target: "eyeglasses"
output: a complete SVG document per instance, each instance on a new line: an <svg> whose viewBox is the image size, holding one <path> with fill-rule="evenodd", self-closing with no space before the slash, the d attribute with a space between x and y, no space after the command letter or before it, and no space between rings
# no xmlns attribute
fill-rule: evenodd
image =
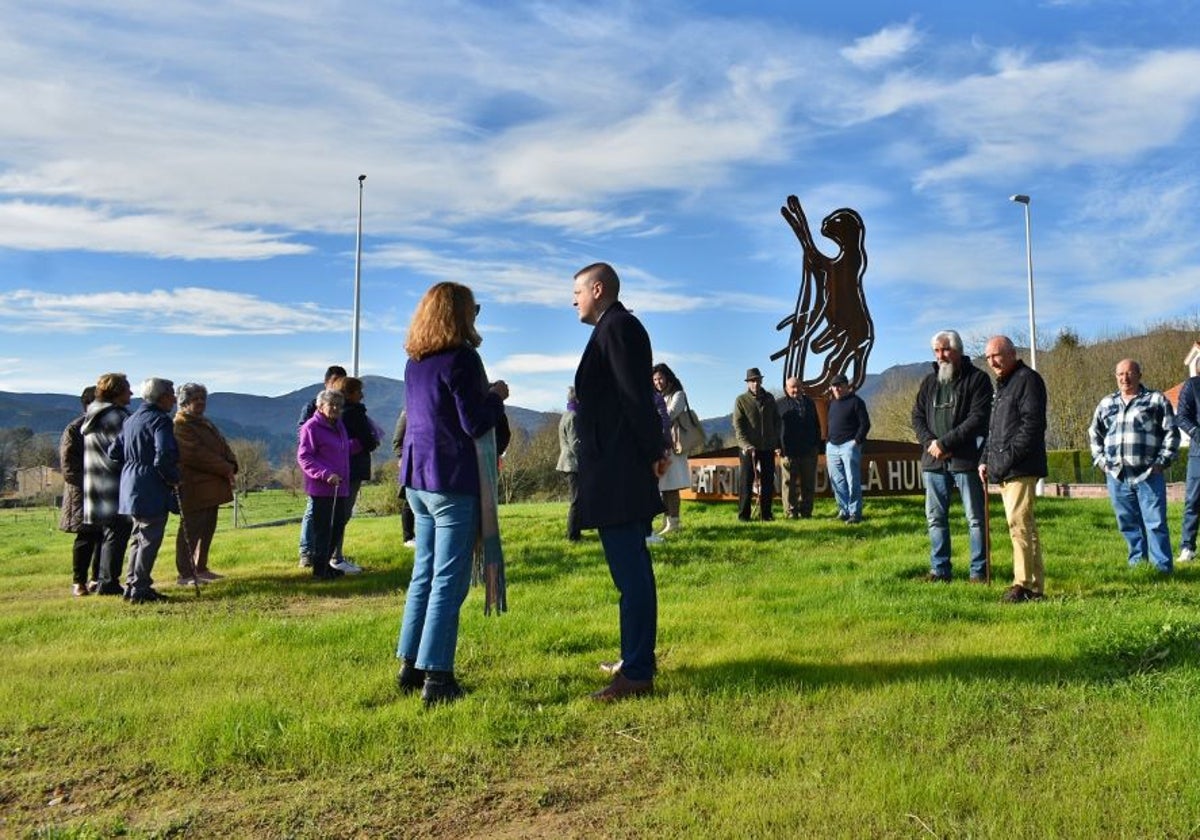
<svg viewBox="0 0 1200 840"><path fill-rule="evenodd" d="M476 303L475 308L475 315L477 316L480 314L481 310L481 305Z"/></svg>

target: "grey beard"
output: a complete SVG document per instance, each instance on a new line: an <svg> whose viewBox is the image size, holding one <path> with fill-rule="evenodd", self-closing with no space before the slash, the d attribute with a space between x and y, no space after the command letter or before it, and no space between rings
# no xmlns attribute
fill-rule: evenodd
<svg viewBox="0 0 1200 840"><path fill-rule="evenodd" d="M941 384L947 384L954 380L955 369L953 363L949 362L938 362L937 381Z"/></svg>

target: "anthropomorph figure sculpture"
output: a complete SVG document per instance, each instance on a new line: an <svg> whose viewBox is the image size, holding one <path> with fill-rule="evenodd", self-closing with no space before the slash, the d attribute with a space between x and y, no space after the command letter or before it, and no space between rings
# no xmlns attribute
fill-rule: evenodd
<svg viewBox="0 0 1200 840"><path fill-rule="evenodd" d="M790 195L781 212L799 239L804 252L803 276L794 313L783 319L777 326L778 330L790 329L787 345L770 357L772 361L786 356L783 378L798 377L806 394L825 396L832 380L838 374L845 374L856 391L865 379L867 359L875 341L873 323L867 308L861 281L868 264L864 244L864 225L859 213L849 208L836 209L822 221L821 232L840 247L835 257L828 257L817 248L798 198ZM805 364L809 353L823 356L821 370L816 376L805 376Z"/></svg>

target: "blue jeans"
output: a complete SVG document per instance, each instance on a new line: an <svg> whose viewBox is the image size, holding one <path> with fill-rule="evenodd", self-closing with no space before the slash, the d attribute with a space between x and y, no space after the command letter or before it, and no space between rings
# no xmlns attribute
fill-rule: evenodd
<svg viewBox="0 0 1200 840"><path fill-rule="evenodd" d="M826 464L839 512L851 519L860 519L862 514L861 457L861 448L854 440L842 444L826 443Z"/></svg>
<svg viewBox="0 0 1200 840"><path fill-rule="evenodd" d="M311 495L308 499L301 523L299 542L299 554L302 556L311 555L313 542L312 526L313 504Z"/></svg>
<svg viewBox="0 0 1200 840"><path fill-rule="evenodd" d="M627 524L600 527L598 531L613 582L619 592L620 639L622 664L621 673L633 680L648 680L653 678L656 670L655 651L657 624L657 605L656 584L649 551L645 542L645 526L641 521Z"/></svg>
<svg viewBox="0 0 1200 840"><path fill-rule="evenodd" d="M925 507L931 546L931 570L933 574L948 578L952 576L951 555L951 538L948 519L952 487L956 487L962 500L964 512L968 527L970 554L970 577L983 579L986 574L983 528L984 501L982 484L976 472L924 471L926 492Z"/></svg>
<svg viewBox="0 0 1200 840"><path fill-rule="evenodd" d="M1181 548L1187 548L1195 552L1198 526L1200 522L1200 454L1194 453L1189 453L1186 476L1184 511L1182 525Z"/></svg>
<svg viewBox="0 0 1200 840"><path fill-rule="evenodd" d="M397 649L397 658L413 661L418 669L453 672L461 607L469 590L473 550L478 532L479 497L475 495L418 490L410 487L406 489L406 500L414 512L416 545L412 577L407 593Z"/></svg>
<svg viewBox="0 0 1200 840"><path fill-rule="evenodd" d="M1117 520L1118 528L1128 544L1128 562L1132 567L1148 557L1160 572L1169 573L1173 570L1168 524L1165 479L1163 473L1157 473L1136 484L1107 475L1107 486Z"/></svg>

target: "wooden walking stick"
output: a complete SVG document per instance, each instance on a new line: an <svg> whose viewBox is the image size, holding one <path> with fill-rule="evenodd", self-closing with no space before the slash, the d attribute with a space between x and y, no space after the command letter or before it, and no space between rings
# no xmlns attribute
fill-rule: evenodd
<svg viewBox="0 0 1200 840"><path fill-rule="evenodd" d="M173 488L176 503L179 509L179 522L180 532L183 537L187 551L189 567L193 584L197 597L200 597L200 582L195 565L194 548L189 536L183 511L182 498L178 485Z"/></svg>
<svg viewBox="0 0 1200 840"><path fill-rule="evenodd" d="M992 579L992 557L990 529L990 493L988 487L988 480L982 480L983 499L983 526L985 573L985 583L990 586Z"/></svg>

